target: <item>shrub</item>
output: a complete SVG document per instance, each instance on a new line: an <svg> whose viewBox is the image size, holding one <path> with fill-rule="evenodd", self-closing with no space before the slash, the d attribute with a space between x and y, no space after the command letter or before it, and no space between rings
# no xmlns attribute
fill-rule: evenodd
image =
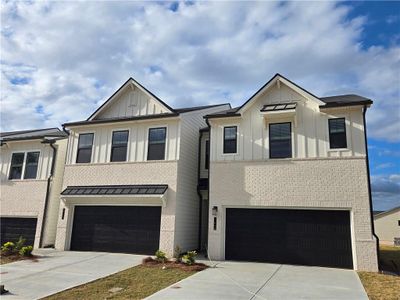
<svg viewBox="0 0 400 300"><path fill-rule="evenodd" d="M12 254L15 250L15 244L12 242L6 242L6 244L5 242L1 248L1 252L2 251L4 255Z"/></svg>
<svg viewBox="0 0 400 300"><path fill-rule="evenodd" d="M157 261L162 262L168 261L167 260L166 254L163 251L159 250L157 250L155 254L156 258Z"/></svg>
<svg viewBox="0 0 400 300"><path fill-rule="evenodd" d="M19 254L22 256L30 256L32 255L33 247L31 246L26 246L22 247L19 251Z"/></svg>
<svg viewBox="0 0 400 300"><path fill-rule="evenodd" d="M26 241L26 239L25 239L21 236L20 236L18 241L15 244L14 252L15 250L15 252L19 252L24 246Z"/></svg>
<svg viewBox="0 0 400 300"><path fill-rule="evenodd" d="M174 249L174 258L175 258L177 262L181 262L182 257L181 248L177 245Z"/></svg>
<svg viewBox="0 0 400 300"><path fill-rule="evenodd" d="M184 256L183 254L182 260L185 264L190 265L194 264L195 262L195 257L197 256L197 252L195 251L188 251Z"/></svg>

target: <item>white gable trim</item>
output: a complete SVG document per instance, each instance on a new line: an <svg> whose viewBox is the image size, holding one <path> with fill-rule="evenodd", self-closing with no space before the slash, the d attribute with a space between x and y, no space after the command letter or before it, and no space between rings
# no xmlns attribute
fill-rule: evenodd
<svg viewBox="0 0 400 300"><path fill-rule="evenodd" d="M154 100L160 104L163 108L165 110L170 113L174 112L172 108L167 105L144 87L133 79L134 78L129 78L116 92L97 109L88 119L88 121L94 120L95 118L103 112L115 102L118 97L128 89L132 89L135 87L137 88L144 93L150 98Z"/></svg>
<svg viewBox="0 0 400 300"><path fill-rule="evenodd" d="M262 94L266 91L271 88L276 84L280 85L282 83L284 84L305 98L309 100L314 102L320 106L326 104L326 103L322 101L315 96L288 80L282 76L278 74L276 74L270 81L250 98L237 112L238 113L243 113L257 100L258 96Z"/></svg>

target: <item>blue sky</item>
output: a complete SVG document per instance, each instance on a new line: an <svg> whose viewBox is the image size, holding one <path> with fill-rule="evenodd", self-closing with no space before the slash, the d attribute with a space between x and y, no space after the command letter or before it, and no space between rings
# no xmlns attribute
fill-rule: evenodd
<svg viewBox="0 0 400 300"><path fill-rule="evenodd" d="M363 95L375 101L367 115L374 209L385 210L400 204L400 2L327 2L147 2L64 2L30 1L25 2L1 1L1 130L12 130L58 126L67 121L85 119L131 75L172 106L177 107L225 102L231 102L233 106L239 105L276 73L282 74L319 96L352 93Z"/></svg>

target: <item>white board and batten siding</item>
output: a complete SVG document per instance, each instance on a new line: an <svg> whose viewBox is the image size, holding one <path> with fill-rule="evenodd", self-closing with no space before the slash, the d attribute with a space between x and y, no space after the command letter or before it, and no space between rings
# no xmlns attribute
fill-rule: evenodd
<svg viewBox="0 0 400 300"><path fill-rule="evenodd" d="M339 157L364 156L365 152L363 117L362 106L339 108L320 109L318 104L305 98L282 83L279 87L275 85L262 94L258 95L253 104L244 112L242 116L216 119L209 119L212 125L210 155L211 161L242 160L269 160L269 123L291 122L292 135L292 158L297 159ZM345 118L347 142L347 149L329 149L329 142L328 119L333 118L344 118ZM238 126L238 150L236 154L223 154L223 130L224 126ZM260 111L263 106L270 104L287 103L296 102L297 106L295 115L278 114L274 116L263 116Z"/></svg>
<svg viewBox="0 0 400 300"><path fill-rule="evenodd" d="M102 110L98 114L94 119L99 119L118 118L151 115L165 113L171 112L158 101L144 92L139 88L133 85L129 85L118 94L116 99Z"/></svg>
<svg viewBox="0 0 400 300"><path fill-rule="evenodd" d="M94 127L90 126L74 127L70 132L68 147L67 164L75 164L76 160L79 138L79 134L90 133L94 134L91 163L109 163L111 155L112 137L113 131L125 130L129 130L127 157L127 162L142 162L147 161L148 138L149 128L167 127L166 148L165 160L179 160L179 151L180 127L178 119L173 119L167 118L165 119L156 119L155 121L137 122L133 121L124 123L110 123L102 125L98 125Z"/></svg>
<svg viewBox="0 0 400 300"><path fill-rule="evenodd" d="M38 151L40 152L38 164L37 175L36 179L32 180L45 180L49 177L50 173L53 156L52 149L48 145L42 144L40 140L33 140L31 141L22 141L8 142L6 146L1 147L0 159L1 179L2 182L8 180L11 163L12 154L22 152L34 152Z"/></svg>

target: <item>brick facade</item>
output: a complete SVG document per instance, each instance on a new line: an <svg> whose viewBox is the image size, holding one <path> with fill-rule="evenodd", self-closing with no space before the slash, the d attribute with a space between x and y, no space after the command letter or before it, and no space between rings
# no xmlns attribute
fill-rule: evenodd
<svg viewBox="0 0 400 300"><path fill-rule="evenodd" d="M225 212L224 208L229 207L291 208L344 209L351 211L352 236L354 263L357 270L377 271L376 242L372 235L368 191L368 184L365 157L353 158L289 159L271 161L212 162L210 173L210 207L218 206L220 212L217 219L218 225L216 232L212 227L212 217L209 222L209 253L212 259L224 259L224 232Z"/></svg>

